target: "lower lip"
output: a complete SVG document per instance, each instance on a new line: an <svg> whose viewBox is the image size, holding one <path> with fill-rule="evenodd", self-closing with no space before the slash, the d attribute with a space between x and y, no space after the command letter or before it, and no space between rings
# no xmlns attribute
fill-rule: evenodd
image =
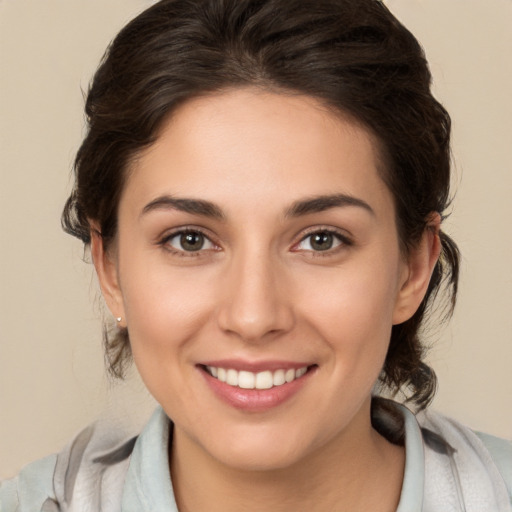
<svg viewBox="0 0 512 512"><path fill-rule="evenodd" d="M274 408L286 402L296 395L309 379L314 370L311 368L301 377L289 383L263 390L251 389L244 389L226 384L215 378L202 368L198 369L203 375L208 385L218 398L231 406L241 410L255 412L263 412Z"/></svg>

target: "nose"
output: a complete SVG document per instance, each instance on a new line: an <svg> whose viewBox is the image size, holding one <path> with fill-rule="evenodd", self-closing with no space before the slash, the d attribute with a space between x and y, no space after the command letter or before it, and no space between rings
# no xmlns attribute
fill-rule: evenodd
<svg viewBox="0 0 512 512"><path fill-rule="evenodd" d="M223 290L218 312L218 325L224 331L236 335L244 341L252 343L273 339L284 333L289 332L293 327L295 321L292 303L291 291L287 285L282 266L267 254L262 254L262 251L253 251L250 255L246 252L231 260L223 278Z"/></svg>

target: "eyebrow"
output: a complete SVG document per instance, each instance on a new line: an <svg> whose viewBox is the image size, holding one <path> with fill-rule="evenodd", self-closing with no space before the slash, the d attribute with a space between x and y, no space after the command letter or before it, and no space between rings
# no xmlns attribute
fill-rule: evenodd
<svg viewBox="0 0 512 512"><path fill-rule="evenodd" d="M155 199L146 205L141 212L141 216L150 212L158 210L167 210L172 209L220 220L224 220L225 218L224 214L220 208L214 204L208 201L196 199L182 198L177 198L166 195Z"/></svg>
<svg viewBox="0 0 512 512"><path fill-rule="evenodd" d="M375 216L375 212L368 203L356 197L344 194L335 194L331 195L322 195L294 202L285 212L285 217L298 217L309 214L322 212L337 207L358 207L363 209ZM225 221L225 216L221 209L213 203L205 200L185 198L177 198L166 195L157 198L146 205L141 212L141 216L150 212L158 210L166 210L170 209Z"/></svg>
<svg viewBox="0 0 512 512"><path fill-rule="evenodd" d="M354 196L343 194L335 194L331 195L325 195L317 196L307 199L298 201L292 204L290 208L286 212L286 217L297 217L309 214L322 212L332 208L341 207L358 207L364 209L374 216L375 216L375 212L368 203Z"/></svg>

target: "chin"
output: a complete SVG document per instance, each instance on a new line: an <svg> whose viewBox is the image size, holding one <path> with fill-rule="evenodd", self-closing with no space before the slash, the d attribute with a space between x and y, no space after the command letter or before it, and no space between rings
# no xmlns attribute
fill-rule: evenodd
<svg viewBox="0 0 512 512"><path fill-rule="evenodd" d="M203 447L216 459L224 465L242 471L274 471L289 468L300 462L313 448L308 451L308 446L312 445L308 437L297 431L293 433L287 428L277 429L262 425L253 425L252 428L246 429L242 432L230 433L228 428L225 436L217 436L213 445Z"/></svg>
<svg viewBox="0 0 512 512"><path fill-rule="evenodd" d="M264 448L247 449L238 451L230 450L224 453L219 457L219 461L226 466L239 471L256 472L266 472L277 471L289 468L298 463L300 459L299 454L299 450L288 450L278 449L272 446L268 446Z"/></svg>

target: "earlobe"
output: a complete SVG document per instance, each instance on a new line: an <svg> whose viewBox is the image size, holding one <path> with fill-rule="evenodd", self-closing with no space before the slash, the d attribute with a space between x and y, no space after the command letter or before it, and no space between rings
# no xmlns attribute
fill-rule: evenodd
<svg viewBox="0 0 512 512"><path fill-rule="evenodd" d="M96 223L91 223L91 254L103 296L106 304L114 318L121 318L121 323L125 317L121 290L119 284L116 259L111 252L106 250L101 233Z"/></svg>
<svg viewBox="0 0 512 512"><path fill-rule="evenodd" d="M439 235L441 219L439 213L433 213L430 218L426 228L417 246L410 251L407 262L405 271L405 275L398 294L393 317L393 324L396 325L404 322L413 316L420 305L427 291L432 273L440 255L441 249L441 244Z"/></svg>

